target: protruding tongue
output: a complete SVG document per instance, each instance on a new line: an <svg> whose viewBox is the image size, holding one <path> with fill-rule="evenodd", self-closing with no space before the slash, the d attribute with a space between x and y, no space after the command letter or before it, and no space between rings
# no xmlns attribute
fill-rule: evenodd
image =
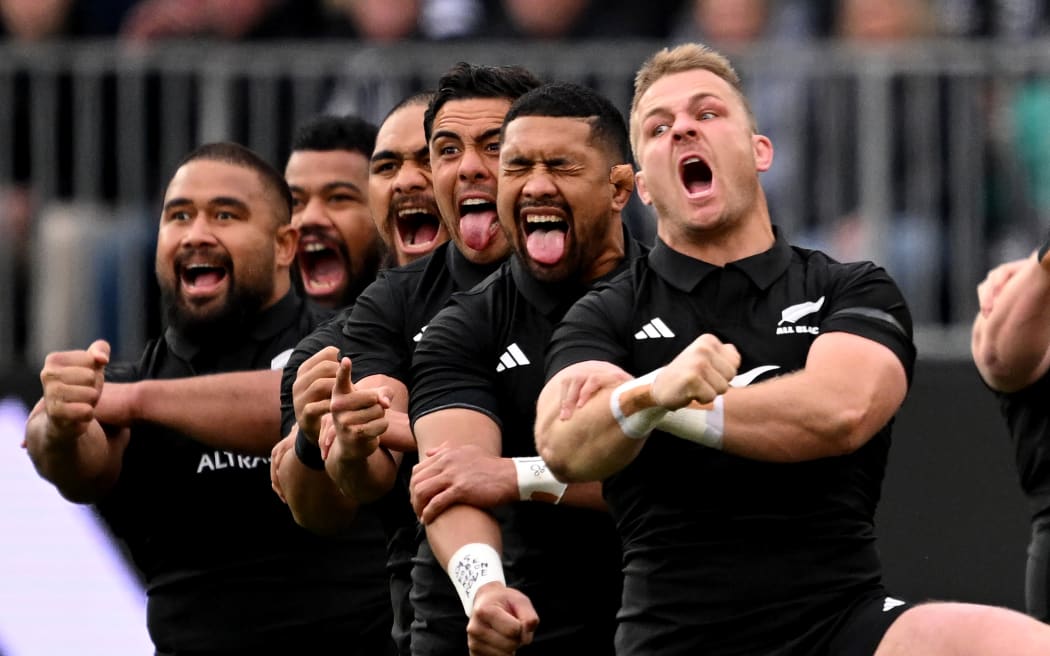
<svg viewBox="0 0 1050 656"><path fill-rule="evenodd" d="M498 230L495 226L497 215L494 210L464 214L460 219L459 225L462 238L468 247L477 251L485 250Z"/></svg>
<svg viewBox="0 0 1050 656"><path fill-rule="evenodd" d="M526 249L530 257L537 262L549 265L556 264L564 256L566 232L555 229L547 230L537 229L527 235Z"/></svg>

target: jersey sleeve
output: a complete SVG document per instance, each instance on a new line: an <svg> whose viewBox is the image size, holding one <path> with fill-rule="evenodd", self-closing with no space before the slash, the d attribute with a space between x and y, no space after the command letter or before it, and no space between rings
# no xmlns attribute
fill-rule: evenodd
<svg viewBox="0 0 1050 656"><path fill-rule="evenodd" d="M366 377L374 375L384 375L406 382L412 353L406 345L404 300L389 276L381 273L377 280L362 292L342 329L346 352L353 362L352 377L355 383Z"/></svg>
<svg viewBox="0 0 1050 656"><path fill-rule="evenodd" d="M141 381L143 378L140 367L136 363L126 362L118 362L107 365L104 372L104 378L106 383L131 383Z"/></svg>
<svg viewBox="0 0 1050 656"><path fill-rule="evenodd" d="M898 287L884 269L868 262L845 264L843 272L839 277L839 286L831 300L832 304L820 325L821 333L836 332L846 332L867 338L886 346L898 357L905 369L910 384L913 373L916 351L913 340L913 327L910 312Z"/></svg>
<svg viewBox="0 0 1050 656"><path fill-rule="evenodd" d="M597 287L585 295L573 305L556 328L552 336L546 359L546 379L548 380L562 369L576 363L593 360L610 362L621 367L626 367L627 351L622 344L628 343L622 335L627 329L626 320L633 315L632 288L630 274L625 273L606 284Z"/></svg>
<svg viewBox="0 0 1050 656"><path fill-rule="evenodd" d="M141 381L146 377L144 372L148 371L151 360L157 358L162 345L163 338L155 338L148 342L138 362L122 361L108 364L104 371L104 381L112 383L132 383Z"/></svg>
<svg viewBox="0 0 1050 656"><path fill-rule="evenodd" d="M453 294L448 306L434 317L413 353L411 369L410 418L413 423L420 417L435 411L450 408L465 408L484 413L501 426L494 374L495 370L491 332L491 317L484 307L481 295L475 293Z"/></svg>
<svg viewBox="0 0 1050 656"><path fill-rule="evenodd" d="M297 377L299 367L308 359L321 350L328 346L337 346L342 352L344 345L341 327L346 315L340 313L323 323L300 341L292 352L282 371L280 397L281 395L281 435L286 437L296 422L293 400L293 386Z"/></svg>

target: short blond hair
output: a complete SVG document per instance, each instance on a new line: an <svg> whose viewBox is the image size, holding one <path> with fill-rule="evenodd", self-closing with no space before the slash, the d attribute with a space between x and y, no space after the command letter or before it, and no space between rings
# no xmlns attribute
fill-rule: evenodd
<svg viewBox="0 0 1050 656"><path fill-rule="evenodd" d="M697 43L687 43L671 48L664 48L652 55L641 67L636 74L634 84L634 94L630 114L630 135L632 148L637 159L637 140L640 127L637 120L637 109L641 98L656 81L665 76L698 69L708 71L725 80L737 93L747 113L752 130L757 133L757 124L749 102L743 90L741 80L728 58L708 46Z"/></svg>

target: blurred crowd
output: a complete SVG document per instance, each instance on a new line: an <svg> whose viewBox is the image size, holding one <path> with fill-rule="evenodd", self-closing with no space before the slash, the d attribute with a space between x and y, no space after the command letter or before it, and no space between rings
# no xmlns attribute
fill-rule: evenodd
<svg viewBox="0 0 1050 656"><path fill-rule="evenodd" d="M864 39L901 38L920 25L923 35L1005 38L1021 38L1046 34L1048 9L1046 0L839 0L833 3L813 0L541 0L0 0L0 35L21 40L88 37L117 37L134 41L205 36L224 39L309 38L350 38L376 42L493 38L574 39L629 37L672 40L697 35L730 42L778 36L793 38L849 36Z"/></svg>
<svg viewBox="0 0 1050 656"><path fill-rule="evenodd" d="M631 0L0 0L0 43L109 38L131 43L194 39L253 42L268 39L339 39L381 45L409 40L436 43L465 43L489 39L578 42L588 40L643 39L666 43L709 42L732 57L756 45L791 43L892 44L938 38L969 38L1011 43L1050 36L1050 0ZM887 266L904 288L919 322L948 322L953 314L949 271L950 218L957 208L948 203L952 154L948 151L950 123L969 112L980 116L981 136L975 150L986 172L981 238L991 244L980 268L1020 256L1033 234L1050 225L1050 140L1042 126L1050 107L1050 82L1034 77L996 98L973 95L965 99L973 107L946 106L947 86L935 80L935 107L918 108L932 117L929 129L897 130L890 145L892 197L885 201L890 214L881 225L895 234L886 253L871 253L871 227L859 197L862 163L828 158L832 143L853 143L861 126L857 80L835 87L808 84L803 70L797 76L750 74L745 63L740 67L761 131L772 138L780 163L763 176L763 184L779 222L793 226L798 243L820 248L843 260L876 258ZM27 79L15 77L15 101L9 111L15 126L10 152L13 176L0 180L0 233L8 244L26 244L44 200L32 192L29 150L30 105ZM13 271L0 270L0 287L6 275L16 277L16 316L26 305L27 249L18 247ZM903 80L894 82L892 102L897 115L913 117L921 96ZM940 173L939 190L916 189L915 162L931 159L928 169ZM327 111L373 116L334 91ZM112 152L99 156L106 172L103 197L112 198ZM59 170L54 197L69 198L70 171ZM61 107L60 125L70 124L69 107ZM25 326L20 322L15 342L25 344ZM55 159L68 168L71 158L61 156ZM63 153L70 147L62 141L55 149Z"/></svg>

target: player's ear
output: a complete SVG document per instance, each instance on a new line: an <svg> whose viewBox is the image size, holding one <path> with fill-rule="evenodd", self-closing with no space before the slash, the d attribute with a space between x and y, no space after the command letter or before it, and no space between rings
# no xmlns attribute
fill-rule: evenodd
<svg viewBox="0 0 1050 656"><path fill-rule="evenodd" d="M649 194L645 182L644 171L640 170L635 173L635 184L639 197L645 204L650 205L652 204L650 195Z"/></svg>
<svg viewBox="0 0 1050 656"><path fill-rule="evenodd" d="M767 171L772 166L774 151L772 143L768 137L756 133L752 138L753 151L756 163L756 169L761 172Z"/></svg>
<svg viewBox="0 0 1050 656"><path fill-rule="evenodd" d="M633 167L629 164L624 163L613 166L610 171L610 182L614 187L612 203L614 209L618 211L622 210L627 204L634 187L634 178Z"/></svg>
<svg viewBox="0 0 1050 656"><path fill-rule="evenodd" d="M275 261L278 266L290 267L295 257L298 241L298 230L289 223L278 225L275 234L274 242L275 254Z"/></svg>

